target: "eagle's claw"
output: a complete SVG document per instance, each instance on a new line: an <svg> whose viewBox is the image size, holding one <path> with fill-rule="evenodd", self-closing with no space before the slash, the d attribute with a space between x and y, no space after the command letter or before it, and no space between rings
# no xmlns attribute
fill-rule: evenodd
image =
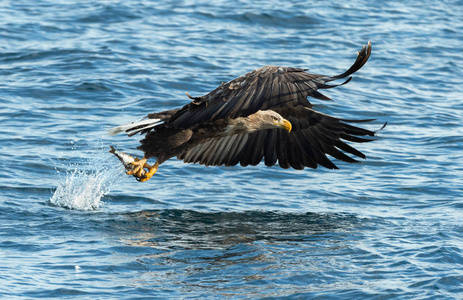
<svg viewBox="0 0 463 300"><path fill-rule="evenodd" d="M146 159L145 158L141 159L135 158L135 161L131 163L133 165L133 169L127 172L126 174L129 175L133 175L133 176L138 178L139 179L147 177L145 175L146 172L144 168L149 169L152 167L150 165L146 163Z"/></svg>
<svg viewBox="0 0 463 300"><path fill-rule="evenodd" d="M157 161L154 165L149 167L149 171L146 173L145 173L143 178L139 178L139 181L142 182L149 180L152 176L156 173L159 166L159 164Z"/></svg>

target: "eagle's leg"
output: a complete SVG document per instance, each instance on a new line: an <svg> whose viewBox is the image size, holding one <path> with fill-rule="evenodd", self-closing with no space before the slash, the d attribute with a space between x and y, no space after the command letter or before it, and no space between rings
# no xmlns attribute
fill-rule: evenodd
<svg viewBox="0 0 463 300"><path fill-rule="evenodd" d="M143 178L140 178L140 181L143 182L148 180L156 173L158 168L160 164L157 161L152 167L151 165L148 169L150 170L148 172L144 174Z"/></svg>
<svg viewBox="0 0 463 300"><path fill-rule="evenodd" d="M144 168L150 169L151 167L150 165L146 163L147 159L147 158L144 157L143 159L135 158L134 160L136 161L132 162L132 165L134 165L134 169L125 173L128 175L133 175L136 177L140 178L144 177L145 172Z"/></svg>

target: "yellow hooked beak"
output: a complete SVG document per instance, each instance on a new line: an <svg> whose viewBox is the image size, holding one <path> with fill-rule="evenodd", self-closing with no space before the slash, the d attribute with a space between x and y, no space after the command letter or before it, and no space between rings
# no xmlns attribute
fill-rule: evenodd
<svg viewBox="0 0 463 300"><path fill-rule="evenodd" d="M288 131L289 132L291 131L292 127L291 123L288 120L284 119L283 119L282 123L281 121L280 127Z"/></svg>

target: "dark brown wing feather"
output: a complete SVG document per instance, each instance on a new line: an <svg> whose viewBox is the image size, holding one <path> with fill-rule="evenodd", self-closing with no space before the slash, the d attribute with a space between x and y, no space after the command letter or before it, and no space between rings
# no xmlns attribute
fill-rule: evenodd
<svg viewBox="0 0 463 300"><path fill-rule="evenodd" d="M365 159L364 154L347 144L342 140L352 141L359 143L373 141L360 136L374 136L375 132L360 128L346 123L367 122L372 120L344 120L320 113L306 107L286 108L273 109L292 123L293 129L290 133L281 129L271 129L258 131L249 134L228 136L223 138L212 139L181 154L177 157L187 163L198 163L206 165L222 165L231 166L239 163L243 166L259 164L263 160L268 167L278 163L283 168L303 169L305 167L315 168L319 165L332 169L337 169L336 165L328 158L326 154L343 161L350 162L358 162L347 153Z"/></svg>
<svg viewBox="0 0 463 300"><path fill-rule="evenodd" d="M192 102L185 106L169 120L168 125L173 127L184 128L207 121L213 121L227 117L236 118L250 115L260 110L265 110L274 108L302 106L307 107L312 107L307 97L312 97L325 100L330 99L316 90L335 87L337 85L326 85L327 82L348 77L362 67L369 58L371 51L371 44L367 43L358 54L356 61L346 72L335 76L328 76L308 73L306 69L293 68L289 67L267 66L255 70L220 86L205 96L193 98ZM349 79L342 84L348 83Z"/></svg>

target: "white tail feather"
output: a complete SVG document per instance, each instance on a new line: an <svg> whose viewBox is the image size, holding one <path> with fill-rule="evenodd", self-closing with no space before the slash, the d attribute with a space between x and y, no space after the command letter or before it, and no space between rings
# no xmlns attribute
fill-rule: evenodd
<svg viewBox="0 0 463 300"><path fill-rule="evenodd" d="M164 121L160 119L146 119L146 118L141 120L122 125L112 128L108 131L108 135L112 135L112 136L122 132L126 132L130 135L136 134L137 133L143 130L152 128L161 124L165 122ZM135 130L133 129L136 128Z"/></svg>

